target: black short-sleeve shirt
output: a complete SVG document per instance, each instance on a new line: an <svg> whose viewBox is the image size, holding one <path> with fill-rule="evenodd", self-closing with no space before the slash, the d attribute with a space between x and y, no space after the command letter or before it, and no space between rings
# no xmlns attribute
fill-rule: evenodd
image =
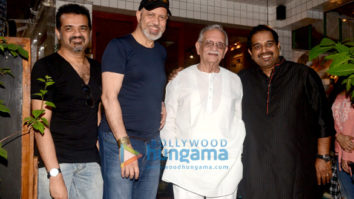
<svg viewBox="0 0 354 199"><path fill-rule="evenodd" d="M165 72L166 49L156 41L153 48L147 48L138 43L131 34L123 37L114 39L108 44L102 58L102 72L111 72L124 74L124 78L122 84L118 97L122 111L123 121L128 135L148 139L159 135L159 131L161 116L161 104L163 96L166 79ZM104 116L101 124L106 131L110 129Z"/></svg>
<svg viewBox="0 0 354 199"><path fill-rule="evenodd" d="M48 87L48 91L44 100L54 102L57 107L52 109L52 116L50 124L50 129L55 146L57 156L59 163L75 163L98 162L99 158L96 145L97 137L97 117L98 105L100 100L101 90L101 72L99 63L93 60L88 58L90 65L90 79L87 86L71 65L62 57L59 54L55 53L36 62L33 68L31 76L31 87L32 99L40 99L40 97L32 94L37 93L43 88L44 84L36 79L40 78L44 78L45 74L51 76L55 83ZM41 162L39 166L44 166Z"/></svg>

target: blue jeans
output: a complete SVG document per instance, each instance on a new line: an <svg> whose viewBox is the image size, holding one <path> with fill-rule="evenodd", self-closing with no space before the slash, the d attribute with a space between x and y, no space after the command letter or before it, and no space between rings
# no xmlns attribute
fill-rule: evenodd
<svg viewBox="0 0 354 199"><path fill-rule="evenodd" d="M345 172L343 169L339 170L339 165L337 161L338 180L340 184L340 188L341 196L345 199L354 199L354 171L351 172L353 172L353 176L350 176L350 174Z"/></svg>
<svg viewBox="0 0 354 199"><path fill-rule="evenodd" d="M131 143L134 149L143 155L138 159L139 171L139 176L138 180L133 180L121 177L121 168L120 166L121 162L119 158L119 151L117 143L111 131L104 131L100 126L99 131L99 138L102 172L104 183L104 199L154 199L156 198L159 181L160 170L161 142L159 136L153 139L146 141L130 138Z"/></svg>
<svg viewBox="0 0 354 199"><path fill-rule="evenodd" d="M68 194L68 198L73 199L84 199L88 198L93 199L101 199L103 194L103 183L100 166L98 163L93 162L91 163L63 163L59 164L67 190ZM45 168L38 168L38 199L51 199L49 188L49 180L47 177L47 172Z"/></svg>

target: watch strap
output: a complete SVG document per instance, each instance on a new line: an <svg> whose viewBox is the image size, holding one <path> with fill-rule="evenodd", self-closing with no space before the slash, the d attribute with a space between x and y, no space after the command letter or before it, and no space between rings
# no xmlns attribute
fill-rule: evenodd
<svg viewBox="0 0 354 199"><path fill-rule="evenodd" d="M324 160L327 162L331 160L331 156L328 154L323 155L317 154L316 157L317 158Z"/></svg>
<svg viewBox="0 0 354 199"><path fill-rule="evenodd" d="M47 178L50 179L48 178L52 177L50 173L50 172L52 169L54 168L51 169L50 168L49 172L47 172ZM61 169L59 168L55 168L53 169L57 169L58 170L58 174L61 173Z"/></svg>

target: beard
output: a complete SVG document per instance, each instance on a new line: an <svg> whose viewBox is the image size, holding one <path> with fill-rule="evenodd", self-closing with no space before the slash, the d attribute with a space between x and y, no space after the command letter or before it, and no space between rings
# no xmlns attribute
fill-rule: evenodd
<svg viewBox="0 0 354 199"><path fill-rule="evenodd" d="M155 25L147 25L147 27L142 27L142 21L141 19L139 25L143 33L147 39L154 41L158 40L162 36L163 32L159 26ZM160 31L156 34L150 33L149 31L149 27L154 27L158 29Z"/></svg>
<svg viewBox="0 0 354 199"><path fill-rule="evenodd" d="M69 38L69 43L73 44L73 51L76 52L81 52L85 50L86 48L85 42L85 38L82 36L74 36ZM75 42L73 40L75 39L80 39L83 41L79 42Z"/></svg>

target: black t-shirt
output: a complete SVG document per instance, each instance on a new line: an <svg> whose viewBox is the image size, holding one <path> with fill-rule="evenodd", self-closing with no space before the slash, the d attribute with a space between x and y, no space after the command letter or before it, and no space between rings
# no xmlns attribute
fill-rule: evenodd
<svg viewBox="0 0 354 199"><path fill-rule="evenodd" d="M108 44L102 58L102 72L112 72L124 74L124 79L118 97L122 111L122 115L126 130L129 136L134 136L149 139L159 135L159 131L161 116L161 106L166 79L165 72L165 67L166 51L163 46L156 42L153 48L146 48L138 43L131 34L120 38L114 39ZM101 124L106 131L110 129L104 116Z"/></svg>
<svg viewBox="0 0 354 199"><path fill-rule="evenodd" d="M96 146L97 136L97 117L98 105L100 100L101 90L101 73L99 63L91 59L88 59L90 64L90 79L87 86L71 65L62 57L59 54L55 53L36 62L33 68L31 76L31 87L32 99L40 99L40 97L32 94L37 93L43 88L44 84L36 79L39 78L44 78L45 74L51 76L55 84L48 87L48 92L45 96L45 100L55 103L56 107L52 109L52 116L50 124L50 129L53 139L55 145L56 153L59 163L74 163L99 162L98 150ZM40 160L40 166L44 165Z"/></svg>

